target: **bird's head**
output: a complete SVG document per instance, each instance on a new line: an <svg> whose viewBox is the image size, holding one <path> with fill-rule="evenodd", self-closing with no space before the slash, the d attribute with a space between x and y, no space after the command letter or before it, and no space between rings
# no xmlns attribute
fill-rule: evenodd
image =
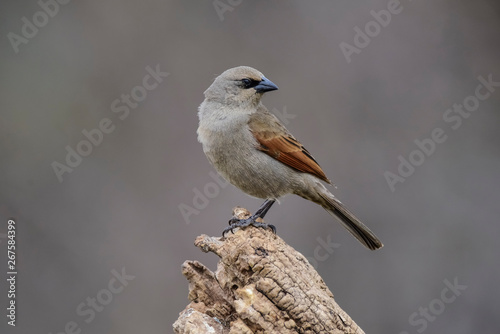
<svg viewBox="0 0 500 334"><path fill-rule="evenodd" d="M231 105L239 105L258 104L263 94L268 91L277 90L278 88L275 84L265 77L262 73L255 69L247 66L240 66L227 70L217 77L209 88L204 93L207 100L212 100Z"/></svg>

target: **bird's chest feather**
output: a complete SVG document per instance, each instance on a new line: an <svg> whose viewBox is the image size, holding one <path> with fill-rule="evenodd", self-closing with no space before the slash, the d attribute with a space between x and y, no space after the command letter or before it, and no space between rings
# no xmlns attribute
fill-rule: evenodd
<svg viewBox="0 0 500 334"><path fill-rule="evenodd" d="M202 143L204 152L209 160L220 172L229 176L234 167L245 167L244 157L248 155L250 151L256 150L257 142L248 127L248 116L242 114L242 117L232 117L231 119L225 118L214 119L209 122L202 122L198 130L199 141Z"/></svg>

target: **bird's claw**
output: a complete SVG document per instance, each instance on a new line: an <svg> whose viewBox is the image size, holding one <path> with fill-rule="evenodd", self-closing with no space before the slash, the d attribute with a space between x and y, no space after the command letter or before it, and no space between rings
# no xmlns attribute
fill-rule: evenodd
<svg viewBox="0 0 500 334"><path fill-rule="evenodd" d="M255 220L260 217L252 216L246 219L239 219L234 217L229 220L229 222L230 226L229 226L223 230L222 235L225 238L225 234L229 232L234 233L234 229L239 227L240 228L246 227L250 225L257 227L266 228L267 228L271 229L274 234L276 234L276 229L275 225L258 222Z"/></svg>

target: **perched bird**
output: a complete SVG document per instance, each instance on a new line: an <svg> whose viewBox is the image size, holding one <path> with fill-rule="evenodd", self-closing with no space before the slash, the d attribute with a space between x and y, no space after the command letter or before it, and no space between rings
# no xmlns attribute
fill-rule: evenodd
<svg viewBox="0 0 500 334"><path fill-rule="evenodd" d="M198 138L209 161L226 180L249 195L266 200L254 215L245 220L231 219L230 226L223 231L223 235L237 227L252 225L260 227L270 227L275 232L274 226L257 222L257 218L263 218L267 212L277 199L287 194L295 194L320 205L339 220L348 231L369 249L375 250L383 246L380 240L338 200L326 188L321 182L331 183L317 162L308 151L260 101L265 92L277 90L277 86L256 69L244 65L227 70L217 77L209 88L204 92L205 98L199 108L199 117Z"/></svg>

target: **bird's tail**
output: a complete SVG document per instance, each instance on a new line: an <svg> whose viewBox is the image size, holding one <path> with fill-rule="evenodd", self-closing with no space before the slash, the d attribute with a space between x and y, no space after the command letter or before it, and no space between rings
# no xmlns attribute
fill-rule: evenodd
<svg viewBox="0 0 500 334"><path fill-rule="evenodd" d="M324 201L321 205L333 216L339 219L345 228L366 247L372 250L376 250L384 246L382 243L368 227L367 227L357 218L339 201L328 192L324 193L323 192L319 194Z"/></svg>

